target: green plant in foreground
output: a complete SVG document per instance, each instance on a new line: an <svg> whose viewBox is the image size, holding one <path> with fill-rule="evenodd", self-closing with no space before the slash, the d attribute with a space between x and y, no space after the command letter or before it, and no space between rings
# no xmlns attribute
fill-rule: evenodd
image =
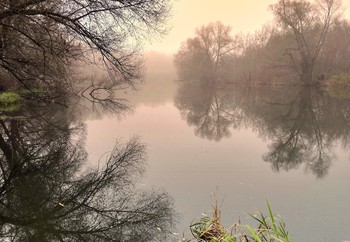
<svg viewBox="0 0 350 242"><path fill-rule="evenodd" d="M264 216L260 211L258 216L249 215L258 222L258 226L254 229L248 225L243 225L239 222L235 224L229 229L223 227L220 221L220 211L216 203L213 206L213 212L212 217L203 217L197 222L191 225L190 228L194 239L188 241L196 241L203 242L207 241L212 242L279 242L290 242L289 234L282 219L277 217L273 214L269 203L267 201L268 212L269 212L268 216Z"/></svg>
<svg viewBox="0 0 350 242"><path fill-rule="evenodd" d="M292 241L289 238L289 233L286 229L285 223L284 223L282 219L277 217L273 215L269 202L267 200L267 205L269 214L268 216L264 216L260 211L258 216L255 216L251 215L251 217L255 219L259 224L258 228L254 230L249 227L249 225L246 225L247 228L249 232L254 239L253 241L261 242L264 241L271 241L288 242Z"/></svg>

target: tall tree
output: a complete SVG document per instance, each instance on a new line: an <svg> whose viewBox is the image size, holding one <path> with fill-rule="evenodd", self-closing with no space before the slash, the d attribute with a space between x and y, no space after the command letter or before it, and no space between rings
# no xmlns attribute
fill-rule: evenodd
<svg viewBox="0 0 350 242"><path fill-rule="evenodd" d="M231 28L222 24L220 21L215 23L211 23L206 26L202 26L196 30L196 35L194 38L190 38L185 42L182 45L180 49L175 56L175 64L179 70L180 78L191 79L191 74L197 74L197 78L201 76L200 73L209 73L217 75L222 64L225 58L224 57L235 49L234 39L230 36Z"/></svg>
<svg viewBox="0 0 350 242"><path fill-rule="evenodd" d="M313 80L313 73L316 61L324 45L330 28L340 16L341 12L341 0L319 0L314 3L312 3L306 0L279 0L279 2L270 6L270 8L274 14L276 20L282 27L284 29L292 32L295 38L297 49L294 50L299 54L301 73L300 78L303 83L307 84L311 84Z"/></svg>

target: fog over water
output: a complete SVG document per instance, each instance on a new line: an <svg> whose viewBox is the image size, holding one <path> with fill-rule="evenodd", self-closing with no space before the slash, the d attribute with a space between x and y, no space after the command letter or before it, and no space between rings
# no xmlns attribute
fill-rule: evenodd
<svg viewBox="0 0 350 242"><path fill-rule="evenodd" d="M350 240L350 178L350 0L151 0L41 1L5 0L0 2L0 241L92 241L96 242L113 241L208 241L207 235L191 233L191 225L202 219L211 219L213 203L219 205L222 225L229 230L234 223L240 222L249 239L238 232L234 235L244 241L254 241L245 224L259 230L257 223L252 216L261 213L268 214L267 200L277 218L282 218L290 235L290 241L314 241L345 242ZM274 239L262 238L266 242Z"/></svg>
<svg viewBox="0 0 350 242"><path fill-rule="evenodd" d="M216 89L214 94L222 103L219 109L235 116L235 121L222 120L217 123L226 132L213 134L214 129L203 129L200 123L190 121L197 115L201 115L202 106L209 100L207 89L199 87L194 88L189 84L178 82L173 68L168 66L171 62L171 56L152 53L147 55L148 63L145 86L136 93L129 93L130 102L134 107L133 113L118 120L112 117L88 122L87 148L90 159L95 160L108 149L108 143L112 143L116 136L127 138L135 135L141 137L148 147L148 168L145 176L140 185L144 187L164 188L175 200L175 206L181 217L176 232L190 237L189 225L204 213L210 215L212 199L210 194L215 194L222 207L222 220L225 226L230 226L239 219L244 223L255 224L247 215L258 210L266 213L266 199L268 199L274 211L283 217L294 241L323 241L325 237L329 241L341 241L350 237L348 229L350 211L348 206L349 196L345 191L349 185L350 155L348 151L348 111L349 99L338 99L316 92L306 93L298 88L272 87L260 87L249 89L233 86ZM300 135L295 141L299 150L287 162L273 158L280 140L300 131ZM322 145L315 139L314 132L320 132ZM314 155L320 159L320 166L315 166ZM207 119L215 119L215 115L224 113L208 114ZM320 125L320 131L312 129L316 125ZM102 144L95 140L106 140ZM311 119L315 115L316 123Z"/></svg>

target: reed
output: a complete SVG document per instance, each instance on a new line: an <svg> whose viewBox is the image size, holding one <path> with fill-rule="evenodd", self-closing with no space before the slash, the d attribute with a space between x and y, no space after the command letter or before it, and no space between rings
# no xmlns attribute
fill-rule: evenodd
<svg viewBox="0 0 350 242"><path fill-rule="evenodd" d="M213 203L212 207L213 211L211 217L206 216L202 218L197 222L193 223L190 228L193 238L186 241L191 242L197 241L202 242L208 241L209 242L289 242L293 241L289 238L289 233L286 228L285 224L281 218L273 214L271 207L267 200L268 215L263 215L260 211L257 216L250 215L254 220L258 222L258 225L254 228L249 225L244 225L239 221L233 225L228 229L223 226L220 219L221 212L217 205L217 202Z"/></svg>

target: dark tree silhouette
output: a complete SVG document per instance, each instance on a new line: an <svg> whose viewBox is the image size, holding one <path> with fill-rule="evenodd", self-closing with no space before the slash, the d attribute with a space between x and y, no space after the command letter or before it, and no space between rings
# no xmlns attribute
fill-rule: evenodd
<svg viewBox="0 0 350 242"><path fill-rule="evenodd" d="M125 143L117 143L105 161L100 161L98 168L85 169L86 156L84 148L85 129L82 123L69 121L63 113L68 109L60 108L61 114L51 107L46 108L40 107L35 114L33 110L25 112L20 119L0 120L0 238L4 240L17 241L151 241L163 241L166 234L157 230L169 231L173 223L174 216L172 200L167 193L160 191L152 191L135 190L134 181L144 172L145 146L135 139Z"/></svg>
<svg viewBox="0 0 350 242"><path fill-rule="evenodd" d="M122 82L133 85L134 81L140 77L136 44L132 46L131 43L138 41L152 32L164 33L164 23L168 13L168 0L129 0L125 1L103 0L79 0L75 1L65 0L30 0L26 1L18 0L5 0L0 2L0 66L3 79L15 79L28 88L36 85L65 86L64 78L73 60L90 59L94 57L103 63L113 80L118 83Z"/></svg>

